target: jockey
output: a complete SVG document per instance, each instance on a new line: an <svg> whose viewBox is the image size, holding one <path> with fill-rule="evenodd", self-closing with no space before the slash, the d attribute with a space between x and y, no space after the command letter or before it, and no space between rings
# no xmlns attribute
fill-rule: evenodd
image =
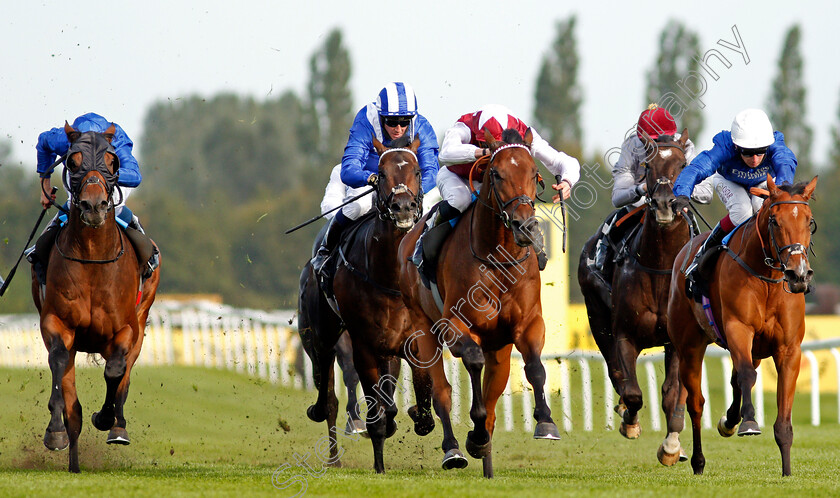
<svg viewBox="0 0 840 498"><path fill-rule="evenodd" d="M760 109L746 109L736 115L730 131L723 130L713 138L713 149L701 152L680 174L674 186L674 193L677 197L673 202L674 210L688 211L689 200L688 195L693 187L702 180L711 176L715 190L729 212L715 227L687 270L686 275L693 272L700 260L700 255L709 249L721 245L724 237L740 224L747 220L760 209L764 199L750 194L749 189L753 187L766 188L766 179L769 174L777 184L793 183L797 160L793 152L785 145L783 133L774 130L767 115Z"/></svg>
<svg viewBox="0 0 840 498"><path fill-rule="evenodd" d="M133 142L120 126L95 113L88 113L76 118L72 127L82 133L90 131L103 133L113 124L116 130L111 143L119 160L118 178L119 192L114 193L120 203L114 206L117 221L121 226L146 234L137 217L125 204L127 197L140 185L142 178L137 161L132 153ZM40 202L46 210L54 199L48 199L46 194L51 188L51 167L58 157L67 153L71 144L63 127L57 127L40 134L36 145L37 159L37 171L43 182L40 192ZM60 224L60 218L65 216L60 212L51 222L37 241L35 246L27 251L27 259L35 266L37 271L46 269L42 263L47 260ZM147 279L158 265L158 253L155 247L154 253L142 269L143 277ZM69 205L69 198L65 206L65 210Z"/></svg>
<svg viewBox="0 0 840 498"><path fill-rule="evenodd" d="M440 152L440 160L443 165L437 176L437 185L443 200L439 205L437 217L428 220L429 228L444 227L424 233L418 241L412 261L421 268L423 254L436 256L452 225L448 222L463 213L472 202L472 193L467 183L470 169L476 160L492 153L484 141L485 130L489 131L495 140L500 140L504 129L516 129L523 138L529 127L504 106L489 104L473 113L464 114L445 133ZM560 183L551 186L559 193L553 196L554 203L559 202L561 194L564 200L569 198L572 186L580 178L580 165L577 159L556 150L531 127L533 139L530 149L532 156L544 163L552 174L562 177ZM546 258L544 250L539 249L540 269L544 268ZM478 189L481 182L474 182L474 187Z"/></svg>
<svg viewBox="0 0 840 498"><path fill-rule="evenodd" d="M388 146L405 136L409 139L419 134L421 142L417 155L422 177L422 186L424 193L434 188L439 165L437 138L431 125L426 118L418 113L416 96L410 84L400 82L386 84L374 101L359 110L350 129L350 134L340 166L340 181L348 187L344 196L345 200L362 193L370 186L374 186L377 180L379 157L373 145L374 136L384 145ZM338 210L330 222L322 243L311 263L316 274L320 274L332 251L339 241L341 233L346 226L372 209L373 201L371 196L364 196ZM325 201L333 198L339 190L335 188L326 192ZM322 212L329 209L322 204Z"/></svg>
<svg viewBox="0 0 840 498"><path fill-rule="evenodd" d="M616 222L634 209L645 204L647 200L646 195L647 185L645 180L646 170L645 163L648 158L648 153L642 140L642 132L646 133L652 140L671 135L675 141L682 137L677 131L676 121L670 112L654 103L649 105L647 109L640 114L636 127L636 133L627 138L622 145L620 155L612 170L613 179L612 200L614 207L621 208L611 214L601 229L601 234L597 243L593 270L600 272L605 281L611 281L611 266L607 262L613 255L612 245L605 239L608 235L613 242L619 242L633 225L631 222L616 226ZM712 197L711 181L705 181L695 187L691 197L702 204L708 204ZM684 151L687 163L691 161L695 155L693 142L687 139Z"/></svg>

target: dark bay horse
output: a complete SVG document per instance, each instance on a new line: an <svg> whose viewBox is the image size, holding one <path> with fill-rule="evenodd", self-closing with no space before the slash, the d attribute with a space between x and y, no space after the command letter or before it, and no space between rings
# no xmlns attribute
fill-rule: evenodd
<svg viewBox="0 0 840 498"><path fill-rule="evenodd" d="M760 434L750 393L756 380L756 368L762 359L772 357L778 374L777 395L778 414L774 426L775 439L781 454L783 476L791 475L790 450L793 438L791 415L796 383L801 361L801 343L805 330L805 292L813 275L807 255L811 242L812 229L815 225L809 203L817 184L816 176L811 182L777 186L768 176L768 195L757 214L734 231L723 255L716 261L709 284L709 307L715 326L711 325L703 306L685 295L685 276L681 270L694 254L707 234L699 236L681 250L674 263L668 307L669 335L679 357L680 401L687 402L693 433L691 465L695 474L702 474L705 466L701 442L701 417L704 403L700 383L703 358L708 344L716 340L729 350L733 365L732 377L733 401L717 426L722 436L729 437L737 431L739 436ZM659 450L660 460L667 465L673 462L674 449L679 447L679 433L670 431Z"/></svg>
<svg viewBox="0 0 840 498"><path fill-rule="evenodd" d="M664 345L666 376L662 386L662 408L669 423L678 424L681 431L683 420L679 415L670 421L678 396L678 362L668 337L666 316L671 270L675 256L692 235L684 217L675 215L670 203L674 199L673 184L686 162L685 145L689 136L685 128L677 141L671 136L663 136L654 141L644 134L643 139L647 155L645 180L648 194L642 223L630 233L625 256L616 265L609 288L594 274L589 264L600 234L600 230L584 244L578 268L578 278L586 305L592 334L609 367L610 379L620 398L616 410L621 417L620 433L630 439L638 438L640 433L638 414L643 405L642 394L637 377L636 363L641 350Z"/></svg>
<svg viewBox="0 0 840 498"><path fill-rule="evenodd" d="M530 153L531 131L523 138L515 130L506 130L498 143L487 133L485 137L493 153L483 176L478 200L466 210L441 249L436 272L438 289L443 306L439 308L431 291L422 284L416 267L408 261L423 227L421 222L404 238L400 246L401 290L416 330L414 338L435 338L438 357L444 345L462 360L470 376L473 396L470 415L475 427L467 436L466 447L471 456L483 459L484 477L493 477L491 442L496 420L495 406L508 381L512 346L520 351L525 362L526 377L534 389L536 428L534 438L557 439L559 435L544 395L545 370L540 360L545 334L540 298L540 278L536 253L531 246L540 238L534 203L537 181L537 167ZM445 377L433 371L435 407L440 419L448 422L451 406L451 387Z"/></svg>
<svg viewBox="0 0 840 498"><path fill-rule="evenodd" d="M334 413L337 400L329 395L332 378L332 350L343 323L351 338L354 364L365 394L367 431L373 445L375 472L384 473L384 440L396 432L394 395L399 369L399 357L403 357L410 328L409 316L398 288L397 249L401 239L420 217L422 206L421 175L416 153L421 141L417 138L407 147L387 148L374 138L374 145L380 157L374 216L369 217L355 228L345 228L345 233L354 232L350 245L340 244L339 259L333 283L334 294L340 317L332 311L322 293L309 291L301 295L301 316L312 330L306 333L317 337L321 370L318 401L306 411L311 419L321 421L332 415L330 440L335 442ZM415 423L415 432L420 435L428 434L435 427L431 412L431 396L432 384L427 368L412 366L417 405L408 410ZM457 442L454 451L445 450L444 468L463 467L466 461L457 449ZM411 349L417 356L425 358L433 355L433 340L418 341ZM444 371L439 361L431 367ZM316 278L310 274L306 278L311 281Z"/></svg>
<svg viewBox="0 0 840 498"><path fill-rule="evenodd" d="M32 276L32 295L40 315L41 332L48 353L52 382L49 404L51 418L44 437L44 446L55 451L69 447L69 472L79 472L78 441L82 426L82 408L77 396L75 382L75 357L77 352L98 353L105 359L104 374L107 390L101 411L93 413L92 422L97 429L108 432L108 444L130 444L123 409L128 393L131 370L141 350L148 313L156 294L160 276L159 269L143 282L133 246L116 223L113 197L119 163L110 141L115 131L113 124L104 134L91 132L81 133L65 123L65 131L71 143L65 163L70 176L71 205L66 225L60 230L52 249L44 288L39 285L34 270Z"/></svg>

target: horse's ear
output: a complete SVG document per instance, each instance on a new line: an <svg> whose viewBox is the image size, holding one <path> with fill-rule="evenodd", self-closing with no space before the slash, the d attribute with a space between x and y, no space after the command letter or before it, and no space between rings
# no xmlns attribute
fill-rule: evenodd
<svg viewBox="0 0 840 498"><path fill-rule="evenodd" d="M770 195L771 196L775 196L779 191L779 190L774 181L772 177L768 174L767 177L767 181L768 191Z"/></svg>
<svg viewBox="0 0 840 498"><path fill-rule="evenodd" d="M526 145L530 148L531 145L533 140L533 133L530 127L529 126L523 138L523 139Z"/></svg>
<svg viewBox="0 0 840 498"><path fill-rule="evenodd" d="M808 184L804 189L802 196L807 200L811 198L815 190L818 178L816 175Z"/></svg>
<svg viewBox="0 0 840 498"><path fill-rule="evenodd" d="M414 139L408 147L408 149L415 153L416 154L421 142L419 133L415 135Z"/></svg>
<svg viewBox="0 0 840 498"><path fill-rule="evenodd" d="M679 142L681 147L684 148L689 138L689 133L687 128L684 128L681 133L680 139Z"/></svg>
<svg viewBox="0 0 840 498"><path fill-rule="evenodd" d="M106 139L109 143L111 143L116 132L116 130L115 126L112 122L111 124L106 130L103 134Z"/></svg>
<svg viewBox="0 0 840 498"><path fill-rule="evenodd" d="M489 130L485 129L484 131L485 141L488 145L490 148L494 148L496 145L496 141L492 134L491 134Z"/></svg>
<svg viewBox="0 0 840 498"><path fill-rule="evenodd" d="M375 135L372 135L373 143L373 145L378 154L381 156L384 151L388 149L377 139Z"/></svg>
<svg viewBox="0 0 840 498"><path fill-rule="evenodd" d="M70 125L66 120L65 122L64 130L71 144L75 142L81 135L81 133Z"/></svg>

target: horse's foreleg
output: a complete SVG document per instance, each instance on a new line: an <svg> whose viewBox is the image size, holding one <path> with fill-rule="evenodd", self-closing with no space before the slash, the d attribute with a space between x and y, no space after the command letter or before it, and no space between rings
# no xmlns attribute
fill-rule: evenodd
<svg viewBox="0 0 840 498"><path fill-rule="evenodd" d="M775 364L778 372L777 397L778 414L774 426L774 436L782 457L782 471L784 476L791 476L791 468L790 451L793 439L793 430L791 420L791 416L796 384L800 368L801 352L799 344L777 352L774 356Z"/></svg>
<svg viewBox="0 0 840 498"><path fill-rule="evenodd" d="M92 424L101 431L108 431L115 427L120 427L116 418L117 393L126 375L128 362L126 357L130 354L131 348L132 328L126 324L116 335L112 347L107 353L104 374L106 385L106 395L101 410L92 414ZM121 392L123 397L127 396L127 382ZM127 437L121 436L124 441L113 441L127 444ZM123 417L121 426L124 432L125 421ZM109 434L108 443L112 442Z"/></svg>
<svg viewBox="0 0 840 498"><path fill-rule="evenodd" d="M340 337L335 347L336 354L336 358L341 369L344 383L347 393L347 398L346 411L348 419L347 421L346 432L350 434L365 433L366 429L363 422L358 415L359 411L356 391L359 383L359 378L354 365L352 357L352 344L348 335L345 331Z"/></svg>
<svg viewBox="0 0 840 498"><path fill-rule="evenodd" d="M463 345L461 350L463 363L470 377L472 392L472 399L470 413L470 417L474 425L474 429L468 432L466 446L468 453L475 458L481 458L490 454L491 449L490 434L486 428L487 413L483 401L481 382L481 376L485 361L483 351L468 335L462 335L459 340Z"/></svg>
<svg viewBox="0 0 840 498"><path fill-rule="evenodd" d="M379 372L375 356L362 345L356 344L354 348L354 360L363 390L366 407L366 427L372 443L374 455L374 468L377 473L384 473L384 442L386 438L386 417L383 405L379 398Z"/></svg>
<svg viewBox="0 0 840 498"><path fill-rule="evenodd" d="M380 400L385 411L386 421L386 438L392 437L396 431L396 427L395 418L398 412L395 397L396 387L399 380L399 374L401 365L399 358L393 356L385 358L379 358L377 364L380 374L376 387Z"/></svg>
<svg viewBox="0 0 840 498"><path fill-rule="evenodd" d="M66 409L63 391L63 378L68 368L69 361L71 356L60 334L50 334L48 341L48 361L52 376L51 391L48 405L51 416L44 438L44 443L47 448L53 450L64 450L69 444L69 439L63 417Z"/></svg>
<svg viewBox="0 0 840 498"><path fill-rule="evenodd" d="M737 425L741 420L741 407L742 395L738 379L738 372L733 368L730 380L730 385L733 392L732 403L727 409L725 413L718 422L718 430L722 437L729 437L735 434Z"/></svg>
<svg viewBox="0 0 840 498"><path fill-rule="evenodd" d="M540 358L541 353L544 342L544 324L540 318L516 340L515 345L522 355L525 366L525 375L534 392L535 404L533 417L538 422L533 436L537 439L559 439L559 432L551 416L551 411L546 400L545 392L546 372ZM509 352L506 361L509 363Z"/></svg>
<svg viewBox="0 0 840 498"><path fill-rule="evenodd" d="M622 418L620 433L628 439L637 439L640 434L640 427L638 419L638 413L644 404L636 373L636 362L639 354L639 350L635 343L625 336L619 336L615 341L616 356L622 376L619 393L623 404L618 410Z"/></svg>
<svg viewBox="0 0 840 498"><path fill-rule="evenodd" d="M738 429L738 436L753 435L759 435L761 431L755 419L755 409L751 397L751 393L757 378L756 365L752 357L753 330L741 323L731 319L725 326L726 335L729 342L729 347L733 365L733 369L741 395L741 406L740 415L742 420Z"/></svg>
<svg viewBox="0 0 840 498"><path fill-rule="evenodd" d="M706 345L698 342L691 346L681 350L680 361L680 380L682 385L686 390L687 397L686 402L692 426L693 443L691 463L694 474L698 475L703 473L705 465L705 458L702 451L701 432L701 419L705 400L702 394L701 389L702 363ZM695 335L702 333L696 331Z"/></svg>
<svg viewBox="0 0 840 498"><path fill-rule="evenodd" d="M68 471L75 473L80 473L78 453L78 439L80 435L82 426L82 408L77 396L75 381L75 352L71 352L68 361L68 365L63 378L62 386L65 410L64 411L64 421L69 439L69 464Z"/></svg>
<svg viewBox="0 0 840 498"><path fill-rule="evenodd" d="M679 435L685 427L685 390L681 388L679 381L679 360L672 344L665 344L665 363L666 375L662 387L662 407L667 423L667 435L658 452L658 459L664 465L670 466L681 460L687 459L679 441Z"/></svg>

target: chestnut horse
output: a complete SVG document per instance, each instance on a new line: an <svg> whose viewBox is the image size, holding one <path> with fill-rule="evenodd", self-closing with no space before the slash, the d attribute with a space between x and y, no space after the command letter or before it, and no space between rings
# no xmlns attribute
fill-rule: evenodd
<svg viewBox="0 0 840 498"><path fill-rule="evenodd" d="M376 195L376 213L354 227L345 228L346 233L353 232L349 244L341 243L333 285L334 295L340 318L332 311L322 293L313 294L311 290L301 295L300 313L308 330L300 332L314 338L320 372L318 401L307 410L308 417L315 421L329 420L331 441L335 441L335 414L337 401L331 392L333 359L333 348L343 323L351 338L354 364L365 394L367 431L373 445L375 472L384 473L384 440L396 432L394 393L399 370L399 357L403 357L410 327L408 312L398 289L397 249L401 239L420 217L422 206L421 175L416 153L421 141L417 138L407 147L387 148L374 138L373 143L380 157ZM418 435L426 435L434 429L434 421L431 414L431 397L432 383L427 369L412 365L413 376L417 405L408 409ZM444 468L464 467L466 460L454 446L454 450L444 442ZM417 342L411 349L415 355L425 358L433 355L433 339ZM439 361L430 367L443 371L443 364ZM301 277L311 281L317 280L311 273ZM338 450L333 442L330 454Z"/></svg>
<svg viewBox="0 0 840 498"><path fill-rule="evenodd" d="M66 225L60 229L50 255L45 287L40 287L33 269L32 276L32 295L40 316L41 333L47 350L52 379L49 407L51 418L44 437L44 445L51 450L69 449L69 472L79 472L78 441L82 426L82 409L77 396L75 382L75 357L77 352L98 353L105 359L106 396L101 411L93 413L92 423L98 430L109 431L107 443L128 445L129 441L123 409L128 393L131 370L140 353L148 314L155 297L160 277L159 269L143 282L133 246L116 223L113 200L119 163L110 141L115 131L113 124L104 134L89 132L81 133L65 123L65 131L71 143L66 162L72 199Z"/></svg>
<svg viewBox="0 0 840 498"><path fill-rule="evenodd" d="M757 214L733 232L723 255L715 262L709 285L709 303L714 325L710 324L703 306L685 295L685 276L680 270L693 256L706 234L699 236L681 250L674 263L668 307L668 332L678 356L681 387L680 403L687 403L693 434L691 465L695 474L702 474L705 464L701 443L701 417L704 403L700 383L703 358L708 344L715 340L729 349L733 365L732 378L733 402L717 425L720 434L728 438L737 431L739 436L760 434L751 397L751 391L756 379L756 369L761 360L772 356L778 373L777 396L778 413L774 426L775 439L781 453L783 476L791 475L790 450L793 438L791 414L801 357L801 344L805 329L805 292L813 275L807 256L814 222L809 204L817 183L816 176L811 182L777 186L768 176L768 195ZM675 451L679 446L679 432L670 432L658 450L660 461L666 465L673 464Z"/></svg>
<svg viewBox="0 0 840 498"><path fill-rule="evenodd" d="M484 136L492 151L491 159L484 172L478 201L467 209L440 250L436 273L438 290L443 306L439 308L431 291L422 284L416 267L409 260L424 224L419 223L403 240L400 246L401 279L400 288L416 329L415 339L433 337L437 340L436 348L449 347L453 355L461 358L469 374L472 388L472 402L470 413L475 428L467 436L466 447L471 456L483 459L484 477L493 477L491 443L496 420L495 406L508 381L512 346L520 351L525 362L526 377L534 389L536 429L534 438L557 439L559 435L544 394L545 370L540 359L545 337L545 327L541 312L540 281L536 252L530 247L540 238L534 204L538 173L529 149L533 136L529 128L524 139L515 130L506 130L498 143L489 133ZM435 407L440 419L448 421L451 407L451 387L445 377L433 370Z"/></svg>
<svg viewBox="0 0 840 498"><path fill-rule="evenodd" d="M638 438L640 433L638 413L644 404L636 373L636 363L641 350L658 346L665 346L665 379L662 386L662 408L668 418L673 413L678 394L678 362L668 336L666 314L671 271L676 254L691 237L689 225L683 217L675 215L670 203L674 198L673 183L686 163L685 147L689 134L684 128L678 141L667 135L652 141L645 133L642 138L647 156L645 179L648 195L642 223L630 233L625 254L616 264L609 289L593 271L589 265L601 230L588 240L582 251L578 268L578 278L586 305L592 334L609 368L610 379L620 399L616 410L621 417L620 433L630 439ZM683 420L678 417L673 422L681 424Z"/></svg>

